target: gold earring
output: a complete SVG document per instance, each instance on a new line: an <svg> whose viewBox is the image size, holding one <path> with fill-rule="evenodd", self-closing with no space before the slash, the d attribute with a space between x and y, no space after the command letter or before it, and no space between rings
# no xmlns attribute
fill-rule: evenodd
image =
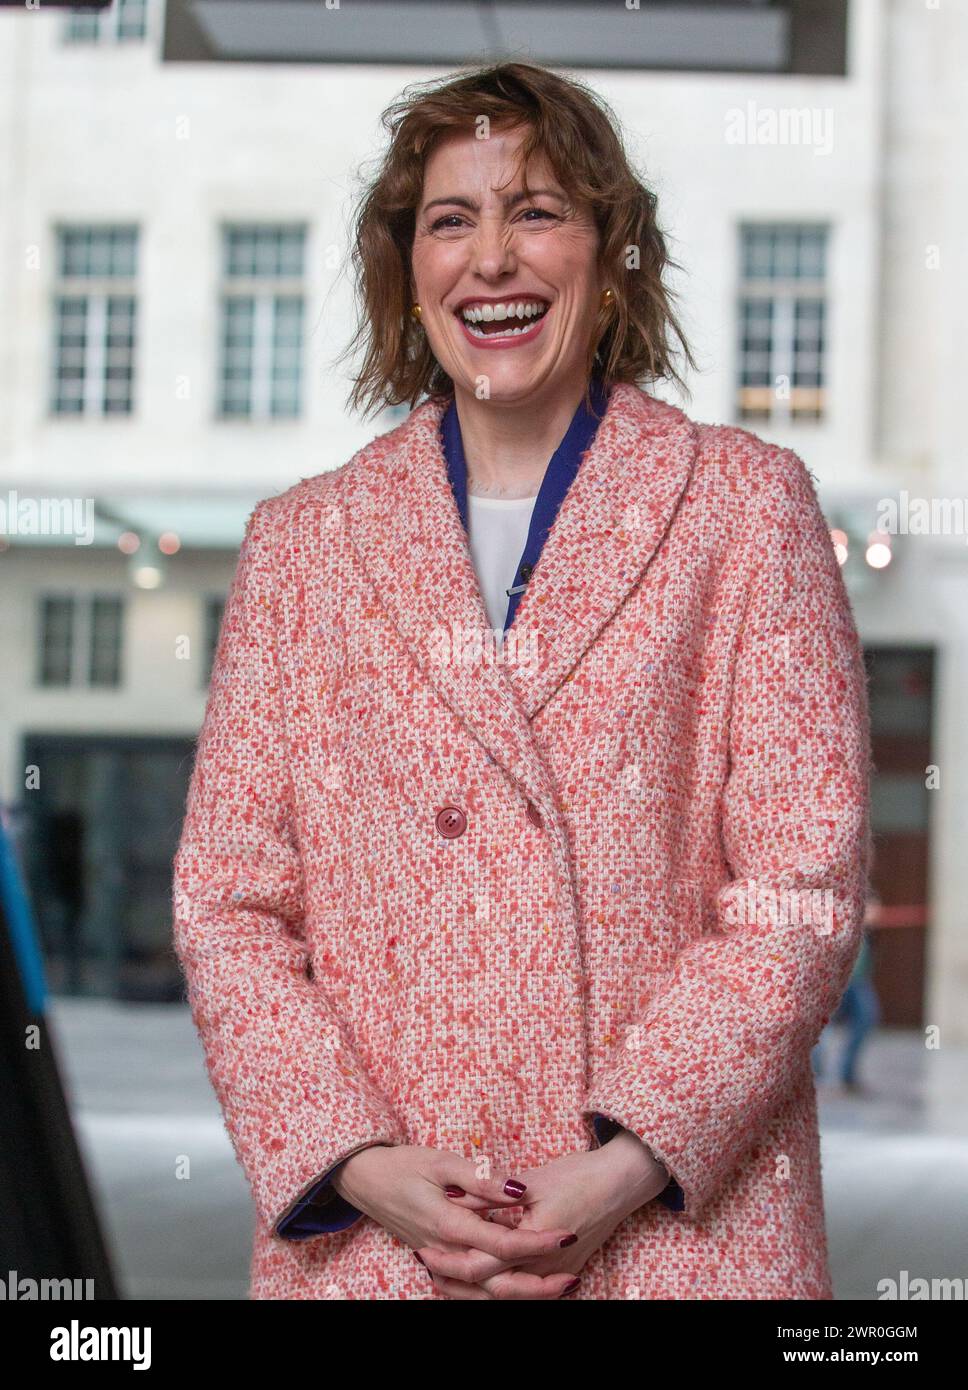
<svg viewBox="0 0 968 1390"><path fill-rule="evenodd" d="M420 321L422 312L421 304L417 303L413 303L411 310L411 315L415 320Z"/></svg>
<svg viewBox="0 0 968 1390"><path fill-rule="evenodd" d="M611 288L607 288L603 291L602 298L602 309L610 308L614 300L614 293Z"/></svg>

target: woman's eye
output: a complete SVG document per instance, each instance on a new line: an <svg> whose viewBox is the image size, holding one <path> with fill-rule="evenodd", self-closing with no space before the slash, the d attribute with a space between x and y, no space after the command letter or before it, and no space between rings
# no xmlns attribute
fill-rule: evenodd
<svg viewBox="0 0 968 1390"><path fill-rule="evenodd" d="M442 230L458 229L466 224L462 214L445 214L435 220L431 223L430 230L434 232ZM521 220L559 220L557 215L544 208L534 207L525 210L521 215Z"/></svg>

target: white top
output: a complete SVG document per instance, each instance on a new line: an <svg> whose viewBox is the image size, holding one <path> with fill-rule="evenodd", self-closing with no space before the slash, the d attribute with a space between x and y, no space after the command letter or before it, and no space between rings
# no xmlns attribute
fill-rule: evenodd
<svg viewBox="0 0 968 1390"><path fill-rule="evenodd" d="M484 497L467 492L469 545L490 627L503 634L510 598L506 591L515 583L518 569L527 539L536 496L514 499Z"/></svg>

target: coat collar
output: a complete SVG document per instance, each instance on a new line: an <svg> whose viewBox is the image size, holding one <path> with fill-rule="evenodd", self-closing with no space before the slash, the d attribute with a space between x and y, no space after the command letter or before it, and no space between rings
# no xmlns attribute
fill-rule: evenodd
<svg viewBox="0 0 968 1390"><path fill-rule="evenodd" d="M530 721L565 681L641 576L665 533L692 472L698 448L698 428L682 411L629 384L613 386L605 414L559 509L506 637L503 657L486 638L490 630L460 514L448 474L439 430L447 401L429 400L417 407L403 424L362 453L342 477L351 542L411 657L447 704L539 807L553 812L554 800L547 771L531 732Z"/></svg>

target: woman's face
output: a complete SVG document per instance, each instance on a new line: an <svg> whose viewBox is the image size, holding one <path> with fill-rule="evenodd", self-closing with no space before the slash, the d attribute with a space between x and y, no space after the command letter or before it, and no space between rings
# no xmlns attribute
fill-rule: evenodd
<svg viewBox="0 0 968 1390"><path fill-rule="evenodd" d="M514 172L522 131L493 131L487 140L458 132L442 140L427 161L412 250L413 290L433 354L458 387L483 399L516 403L551 390L571 391L584 386L586 355L599 310L602 287L597 264L598 233L588 208L573 208L544 158L534 158L528 171L532 196L524 196L522 171Z"/></svg>

